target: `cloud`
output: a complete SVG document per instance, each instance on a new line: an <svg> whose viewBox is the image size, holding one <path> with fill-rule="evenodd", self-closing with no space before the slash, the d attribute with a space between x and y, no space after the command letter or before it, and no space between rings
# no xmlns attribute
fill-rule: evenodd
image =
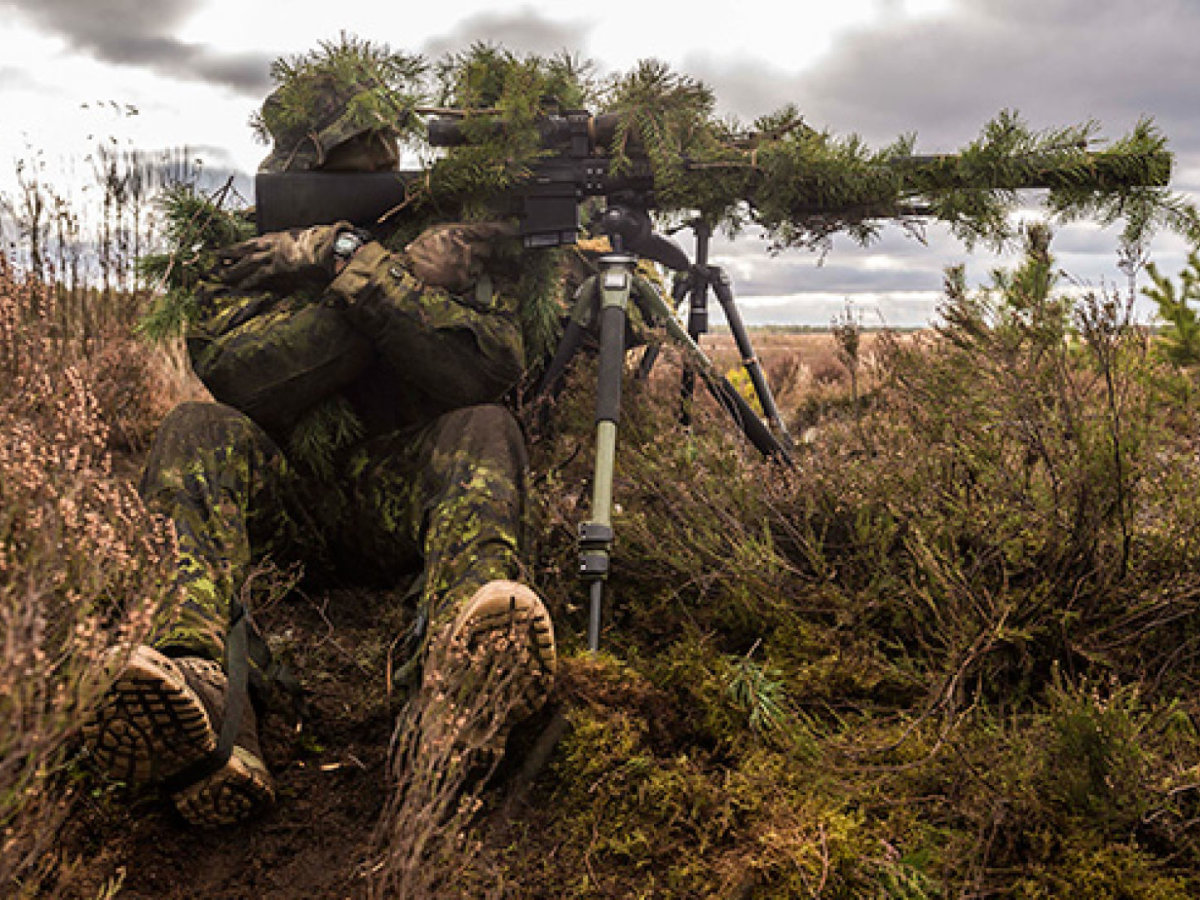
<svg viewBox="0 0 1200 900"><path fill-rule="evenodd" d="M270 88L268 72L272 56L258 53L225 53L203 45L185 43L171 36L172 31L203 5L201 0L158 0L150 10L142 0L0 0L0 8L13 10L35 25L64 39L71 48L108 63L142 67L162 74L219 85L246 94L261 95Z"/></svg>
<svg viewBox="0 0 1200 900"><path fill-rule="evenodd" d="M1036 129L1097 121L1105 138L1117 138L1143 116L1152 116L1176 156L1174 189L1193 192L1200 188L1200 122L1195 115L1195 85L1200 82L1200 59L1194 36L1200 32L1200 5L1190 0L1166 0L1138 7L1123 0L962 0L942 14L908 18L894 9L886 19L845 32L828 55L806 70L790 71L751 59L732 61L701 53L687 57L682 68L712 85L725 110L745 121L793 102L813 126L842 134L857 133L876 146L915 130L919 151L954 150L976 137L982 125L1003 108L1017 109ZM748 298L799 291L846 292L938 289L943 265L966 260L973 283L984 282L995 264L1011 265L1012 259L967 250L946 236L942 226L930 225L930 245L887 250L912 268L870 268L863 251L840 244L822 269L815 270L794 252L767 263L737 245L721 249L745 265L735 265L741 292ZM1060 229L1054 245L1061 267L1087 284L1118 280L1116 262L1117 233L1078 225ZM1155 257L1167 271L1182 258L1177 239L1165 234L1154 241Z"/></svg>
<svg viewBox="0 0 1200 900"><path fill-rule="evenodd" d="M891 291L860 293L850 297L844 294L813 291L801 291L795 293L752 299L739 306L743 319L748 326L775 325L798 325L826 329L835 319L842 319L848 312L867 327L913 328L927 325L932 319L940 299L938 292L920 292ZM710 322L715 325L725 323L718 309L713 308Z"/></svg>
<svg viewBox="0 0 1200 900"><path fill-rule="evenodd" d="M35 26L66 41L70 48L106 63L139 67L166 75L229 88L241 94L258 97L270 92L269 67L277 53L223 51L209 45L186 43L173 35L187 19L205 7L204 0L163 0L155 4L151 15L141 0L0 0L0 10L13 10ZM428 40L422 49L431 57L466 48L477 42L491 42L516 51L549 54L564 50L576 50L585 44L588 25L551 20L529 7L512 12L485 12L465 18L448 33Z"/></svg>
<svg viewBox="0 0 1200 900"><path fill-rule="evenodd" d="M0 66L0 89L7 90L30 90L38 87L37 82L24 70L7 66Z"/></svg>
<svg viewBox="0 0 1200 900"><path fill-rule="evenodd" d="M894 15L844 33L830 53L808 71L790 72L746 59L733 64L702 53L687 57L684 67L713 85L726 107L741 117L754 117L788 102L796 103L814 126L859 134L875 143L915 130L928 149L949 149L975 137L981 125L1003 108L1019 109L1037 128L1098 120L1111 137L1149 114L1178 146L1191 154L1200 144L1200 123L1195 116L1195 85L1200 79L1200 54L1195 51L1195 36L1200 30L1200 7L1191 0L1163 0L1140 8L1122 0L961 0L943 15L903 18Z"/></svg>
<svg viewBox="0 0 1200 900"><path fill-rule="evenodd" d="M853 128L876 140L920 125L924 135L935 142L967 140L982 121L1001 108L1017 108L1037 125L1045 126L1097 119L1109 129L1126 128L1143 115L1152 115L1173 135L1193 146L1200 138L1194 115L1194 85L1200 76L1200 54L1196 54L1194 36L1200 28L1200 7L1188 0L1165 0L1139 8L1121 0L963 0L954 12L941 17L894 22L886 29L864 29L848 34L829 58L804 79L810 107L835 126Z"/></svg>
<svg viewBox="0 0 1200 900"><path fill-rule="evenodd" d="M935 290L940 287L945 260L954 256L954 246L942 248L947 252L941 253L894 234L871 248L861 248L847 242L838 246L824 259L810 252L801 250L769 255L764 243L750 238L742 238L734 242L714 241L713 262L724 267L732 280L735 295L747 297L785 294L800 289L844 294L858 291L909 290Z"/></svg>
<svg viewBox="0 0 1200 900"><path fill-rule="evenodd" d="M462 50L478 42L495 44L518 53L552 54L565 50L574 52L585 45L589 28L586 24L561 22L544 17L531 7L524 7L514 12L484 12L463 19L450 33L427 40L421 49L431 58Z"/></svg>

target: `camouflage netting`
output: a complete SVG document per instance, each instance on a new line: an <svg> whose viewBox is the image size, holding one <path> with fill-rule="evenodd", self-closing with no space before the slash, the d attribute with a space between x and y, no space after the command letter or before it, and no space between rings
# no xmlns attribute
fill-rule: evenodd
<svg viewBox="0 0 1200 900"><path fill-rule="evenodd" d="M250 122L264 142L273 143L273 149L259 168L269 172L308 170L326 167L382 169L394 167L397 161L396 143L415 128L414 110L421 100L420 87L426 64L419 56L393 52L390 48L343 35L339 43L325 42L309 53L277 59L270 70L277 87ZM353 158L337 158L337 152L355 144Z"/></svg>

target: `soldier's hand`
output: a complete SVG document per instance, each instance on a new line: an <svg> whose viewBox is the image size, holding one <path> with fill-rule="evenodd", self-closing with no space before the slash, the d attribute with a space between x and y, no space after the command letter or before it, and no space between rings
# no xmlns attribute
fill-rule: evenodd
<svg viewBox="0 0 1200 900"><path fill-rule="evenodd" d="M493 256L498 242L515 237L517 233L516 225L505 222L469 222L437 225L427 229L405 248L404 255L407 266L414 276L425 283L459 293L470 289L484 268L486 261Z"/></svg>
<svg viewBox="0 0 1200 900"><path fill-rule="evenodd" d="M334 244L339 234L351 229L348 223L329 225L266 234L223 249L218 255L217 277L224 283L241 290L255 290L327 284L334 274Z"/></svg>

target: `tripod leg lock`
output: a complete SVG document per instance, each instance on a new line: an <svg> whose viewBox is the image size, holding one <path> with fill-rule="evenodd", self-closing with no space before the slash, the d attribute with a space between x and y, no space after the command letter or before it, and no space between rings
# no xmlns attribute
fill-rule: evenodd
<svg viewBox="0 0 1200 900"><path fill-rule="evenodd" d="M612 544L614 533L610 525L592 522L583 522L579 526L580 566L580 576L587 580L600 580L606 577L610 568L609 548Z"/></svg>

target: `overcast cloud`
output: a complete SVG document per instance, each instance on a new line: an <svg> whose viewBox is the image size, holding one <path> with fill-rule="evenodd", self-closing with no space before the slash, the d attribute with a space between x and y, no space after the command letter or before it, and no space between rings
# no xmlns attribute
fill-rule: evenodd
<svg viewBox="0 0 1200 900"><path fill-rule="evenodd" d="M921 151L952 150L975 138L983 125L1002 109L1018 109L1035 128L1097 121L1104 137L1120 137L1141 117L1150 115L1168 137L1177 158L1175 188L1188 191L1200 190L1200 1L1181 0L955 0L943 13L907 16L905 0L875 0L876 18L839 32L825 53L804 66L783 56L729 51L720 22L710 20L684 48L668 58L676 67L711 84L723 111L746 121L794 102L813 126L841 134L856 133L875 145L914 131ZM142 0L0 0L0 10L9 10L94 59L234 91L253 105L269 91L268 62L279 53L299 52L315 44L270 50L224 49L214 41L182 41L177 35L211 0L162 0L149 8ZM715 244L715 257L730 270L739 296L765 309L779 296L808 296L823 311L840 295L868 295L908 315L941 287L943 266L964 262L981 281L997 260L986 254L972 254L933 224L925 246L892 227L880 244L863 250L840 240L821 266L814 255L795 250L773 258L753 235ZM486 40L522 52L552 53L564 49L602 62L608 58L606 8L579 6L562 18L529 7L448 18L446 27L391 34L377 28L363 35L435 57ZM1055 246L1062 266L1087 283L1115 280L1117 237L1083 224L1061 230ZM660 11L647 9L643 30L629 37L647 55L660 55L654 29L664 23ZM1155 258L1167 272L1181 264L1184 249L1178 240L1166 236L1154 245ZM27 72L0 65L0 88L29 82ZM762 15L762 39L778 38L779 20ZM720 16L756 16L755 9L722 7ZM802 10L794 30L797 43L806 40ZM369 20L369 11L354 9L359 21ZM336 19L324 38L336 35ZM217 157L217 169L232 157ZM796 59L809 59L798 46Z"/></svg>
<svg viewBox="0 0 1200 900"><path fill-rule="evenodd" d="M246 93L263 94L269 89L268 69L273 55L258 53L226 53L217 48L185 43L172 36L175 29L204 6L199 0L157 0L151 5L139 0L0 0L0 10L9 9L67 42L70 47L104 62L144 68L174 77L198 80Z"/></svg>
<svg viewBox="0 0 1200 900"><path fill-rule="evenodd" d="M577 51L586 45L590 29L585 23L564 23L546 18L528 7L512 12L487 12L465 18L448 33L426 41L420 49L426 55L435 58L444 54L461 51L478 42L497 44L515 52L549 55L564 50Z"/></svg>
<svg viewBox="0 0 1200 900"><path fill-rule="evenodd" d="M1155 0L1146 4L1122 0L959 0L953 12L936 18L888 20L843 34L831 53L815 67L797 75L746 60L732 66L703 51L686 58L684 66L712 83L731 111L749 118L794 101L814 126L857 133L878 144L916 129L924 147L954 147L975 137L984 122L1002 108L1018 108L1035 126L1046 127L1097 119L1109 135L1126 130L1143 115L1152 116L1178 147L1191 151L1200 140L1200 120L1196 115L1200 67L1200 4L1192 0Z"/></svg>
<svg viewBox="0 0 1200 900"><path fill-rule="evenodd" d="M952 14L928 19L895 19L845 33L819 65L796 75L749 58L732 64L705 50L686 57L683 67L712 84L725 109L746 120L794 101L812 125L839 133L856 132L875 145L915 131L920 151L952 150L975 138L983 124L1002 108L1017 109L1036 129L1096 121L1104 138L1118 138L1144 116L1152 117L1176 154L1174 189L1195 193L1200 187L1200 4L1190 0L1159 0L1146 4L1117 0L960 0ZM719 248L746 296L811 290L815 304L830 292L938 290L944 265L962 261L979 281L1001 260L986 253L969 254L935 225L929 228L929 246L888 236L881 247L835 251L821 268L796 253L765 263L752 243L742 241ZM1118 281L1115 229L1104 234L1084 223L1059 229L1054 248L1060 268L1083 283L1098 287ZM1181 267L1184 248L1179 240L1167 235L1155 241L1154 254L1165 272ZM869 265L879 252L891 258L886 266Z"/></svg>

